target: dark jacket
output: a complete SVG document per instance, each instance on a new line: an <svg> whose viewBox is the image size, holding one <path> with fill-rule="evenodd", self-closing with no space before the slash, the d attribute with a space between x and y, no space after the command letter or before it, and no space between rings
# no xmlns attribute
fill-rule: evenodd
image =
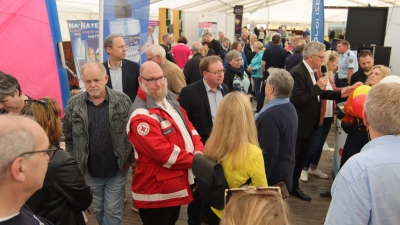
<svg viewBox="0 0 400 225"><path fill-rule="evenodd" d="M90 187L86 185L84 177L79 169L76 161L69 153L58 149L53 157L49 162L43 186L43 187L32 195L26 203L31 208L34 213L47 219L56 225L85 225L85 221L81 212L85 210L89 207L92 201L92 193Z"/></svg>
<svg viewBox="0 0 400 225"><path fill-rule="evenodd" d="M218 57L221 53L221 45L218 41L218 40L213 39L211 42L213 46L213 48L215 51L215 55L218 55Z"/></svg>
<svg viewBox="0 0 400 225"><path fill-rule="evenodd" d="M286 70L289 71L295 66L301 62L302 62L303 58L303 56L301 52L295 52L294 54L290 55L287 59L286 66Z"/></svg>
<svg viewBox="0 0 400 225"><path fill-rule="evenodd" d="M139 73L139 69L140 67L138 63L129 60L123 59L122 62L122 78L123 92L127 95L128 95L131 101L132 102L133 102L136 96L139 85L138 81ZM110 72L108 66L108 61L107 61L102 64L105 66L107 74L110 76ZM113 87L112 88L111 78L109 78L108 81L107 86L112 89Z"/></svg>
<svg viewBox="0 0 400 225"><path fill-rule="evenodd" d="M307 138L311 136L313 132L318 126L319 119L320 115L320 107L321 109L320 101L318 101L318 95L322 99L340 100L341 95L341 91L331 91L321 90L317 84L314 85L311 79L310 74L307 69L303 62L301 62L293 68L290 72L294 80L294 85L291 98L290 99L296 110L298 118L298 137L303 138Z"/></svg>
<svg viewBox="0 0 400 225"><path fill-rule="evenodd" d="M352 85L356 83L356 82L360 82L365 83L368 77L361 68L356 72L354 73L353 74L351 77L350 85Z"/></svg>
<svg viewBox="0 0 400 225"><path fill-rule="evenodd" d="M243 50L246 56L247 62L250 63L251 63L252 60L256 53L252 50L250 44L245 44L244 49L245 50Z"/></svg>
<svg viewBox="0 0 400 225"><path fill-rule="evenodd" d="M160 47L161 45L164 49L166 53L166 59L171 62L175 64L176 64L176 62L173 56L170 52L170 49L166 46L164 44L160 44ZM133 100L132 101L133 103Z"/></svg>
<svg viewBox="0 0 400 225"><path fill-rule="evenodd" d="M201 141L205 144L211 132L213 124L210 106L206 89L204 83L202 79L183 88L180 95L178 100L181 107L185 109L187 113L189 119L201 137ZM228 87L224 84L222 84L222 89L221 91L223 96L229 92Z"/></svg>
<svg viewBox="0 0 400 225"><path fill-rule="evenodd" d="M229 92L234 91L233 85L234 77L235 74L230 70L227 68L229 67L227 67L224 74L224 78L223 83L226 84L229 90ZM249 93L247 89L246 92L247 93ZM249 88L250 90L250 87Z"/></svg>
<svg viewBox="0 0 400 225"><path fill-rule="evenodd" d="M200 73L199 66L201 59L205 58L200 54L202 53L195 53L191 59L187 62L183 71L185 78L187 86L188 85L202 79L202 75Z"/></svg>
<svg viewBox="0 0 400 225"><path fill-rule="evenodd" d="M295 164L295 146L297 134L297 124L298 126L297 115L294 106L289 102L287 103L270 107L258 117L256 121L255 120L258 133L258 141L263 152L266 174L269 185L275 185L280 182L284 182L286 185L289 193L292 189L293 178L292 180Z"/></svg>
<svg viewBox="0 0 400 225"><path fill-rule="evenodd" d="M71 97L68 102L63 120L63 130L65 137L66 150L76 159L80 170L85 175L87 171L87 164L89 148L89 134L88 130L89 125L86 98L87 92ZM128 161L133 162L133 148L127 137L126 126L129 117L128 112L132 104L128 96L121 92L110 89L106 87L109 99L109 129L113 142L113 149L114 153L117 158L118 167L122 172L124 164Z"/></svg>

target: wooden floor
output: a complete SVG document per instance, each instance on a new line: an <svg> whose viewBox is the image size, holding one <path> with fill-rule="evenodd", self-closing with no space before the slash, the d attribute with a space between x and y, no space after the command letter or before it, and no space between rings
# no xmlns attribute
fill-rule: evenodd
<svg viewBox="0 0 400 225"><path fill-rule="evenodd" d="M285 200L290 208L291 216L294 225L319 225L323 224L330 204L330 199L323 198L319 197L319 193L329 191L333 181L332 169L333 153L332 151L323 151L319 165L319 168L325 173L329 174L329 179L322 179L318 177L309 175L309 182L300 182L300 188L313 199L311 202L303 201L294 197L290 197ZM137 225L142 224L139 214L131 210L132 205L131 196L131 172L126 185L126 192L127 200L123 212L123 225ZM177 225L187 225L187 206L182 206L179 220L178 220ZM334 146L334 125L332 125L331 130L327 139L327 144L332 150ZM92 225L98 224L93 215L91 214L87 216L89 220L87 224ZM93 209L89 210L93 213Z"/></svg>

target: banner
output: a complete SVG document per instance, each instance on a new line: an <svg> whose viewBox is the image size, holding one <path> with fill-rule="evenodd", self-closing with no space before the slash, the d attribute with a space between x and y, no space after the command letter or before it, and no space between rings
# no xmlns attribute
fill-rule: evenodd
<svg viewBox="0 0 400 225"><path fill-rule="evenodd" d="M99 35L99 25L98 20L73 20L71 21L67 21L70 35L72 51L73 51L75 65L76 67L76 73L78 78L80 91L82 92L85 91L85 87L81 78L80 69L85 63L93 61L99 61L99 45L98 41Z"/></svg>
<svg viewBox="0 0 400 225"><path fill-rule="evenodd" d="M324 43L324 1L322 0L313 0L312 11L312 18L311 31L311 35L310 40L319 42Z"/></svg>
<svg viewBox="0 0 400 225"><path fill-rule="evenodd" d="M202 40L202 36L207 33L211 33L214 39L218 40L217 20L217 13L211 12L203 12L199 14L199 38L200 42Z"/></svg>
<svg viewBox="0 0 400 225"><path fill-rule="evenodd" d="M150 20L149 22L148 33L148 39L147 44L148 42L148 47L152 45L158 45L159 43L158 37L159 35L159 21Z"/></svg>
<svg viewBox="0 0 400 225"><path fill-rule="evenodd" d="M146 61L145 51L149 45L149 37L148 33L149 29L149 18L150 0L104 0L104 31L103 36L104 40L109 34L120 34L125 41L126 47L126 59L136 62L140 64ZM102 61L108 60L109 56L103 48L104 53Z"/></svg>
<svg viewBox="0 0 400 225"><path fill-rule="evenodd" d="M242 5L235 5L233 13L235 14L235 36L236 36L240 37L241 35L242 23L243 7Z"/></svg>

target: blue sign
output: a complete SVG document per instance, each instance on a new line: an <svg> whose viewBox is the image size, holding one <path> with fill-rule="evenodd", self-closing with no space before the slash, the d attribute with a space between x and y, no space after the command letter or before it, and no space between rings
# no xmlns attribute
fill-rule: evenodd
<svg viewBox="0 0 400 225"><path fill-rule="evenodd" d="M83 40L98 39L99 31L99 25L98 21L88 20L82 20L81 23L81 39Z"/></svg>
<svg viewBox="0 0 400 225"><path fill-rule="evenodd" d="M310 40L313 41L317 41L323 43L324 43L324 1L322 0L313 0L312 9L312 18L311 31L311 35Z"/></svg>

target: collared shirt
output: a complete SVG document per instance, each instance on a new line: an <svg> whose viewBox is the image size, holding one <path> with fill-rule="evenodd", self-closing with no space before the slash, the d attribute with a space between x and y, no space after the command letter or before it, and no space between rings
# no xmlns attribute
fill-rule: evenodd
<svg viewBox="0 0 400 225"><path fill-rule="evenodd" d="M311 68L306 62L304 59L303 62L307 69L310 75L312 81L315 86L316 84L316 76L315 72L317 72ZM318 101L320 101L320 97L318 94L317 99L318 97Z"/></svg>
<svg viewBox="0 0 400 225"><path fill-rule="evenodd" d="M338 74L339 79L348 79L348 69L352 68L354 69L353 73L357 72L358 70L358 64L357 57L354 52L349 49L346 53L342 54L339 55Z"/></svg>
<svg viewBox="0 0 400 225"><path fill-rule="evenodd" d="M121 63L117 70L113 69L110 64L109 59L108 61L108 66L110 73L111 82L112 86L112 89L117 90L123 92L122 75L122 60Z"/></svg>
<svg viewBox="0 0 400 225"><path fill-rule="evenodd" d="M213 124L215 119L218 107L223 98L222 91L221 92L222 88L219 84L215 93L203 78L203 82L205 86L209 102L210 106L211 113Z"/></svg>
<svg viewBox="0 0 400 225"><path fill-rule="evenodd" d="M397 190L400 183L400 136L386 135L372 140L363 147L360 153L355 155L349 159L340 171L334 181L332 188L332 199L326 219L325 224L386 224L384 225L398 224L400 220L400 216L399 212L400 206L400 196Z"/></svg>
<svg viewBox="0 0 400 225"><path fill-rule="evenodd" d="M104 179L105 178L114 177L118 170L117 158L114 153L111 135L109 131L110 127L109 112L109 98L108 93L103 102L98 105L94 105L87 95L86 97L88 122L89 144L89 154L87 162L88 170L92 177Z"/></svg>

